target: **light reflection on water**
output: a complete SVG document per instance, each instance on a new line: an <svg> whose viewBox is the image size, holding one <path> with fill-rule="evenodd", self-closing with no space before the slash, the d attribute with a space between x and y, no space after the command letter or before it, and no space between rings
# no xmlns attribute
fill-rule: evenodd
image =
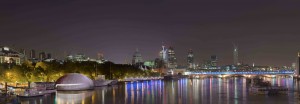
<svg viewBox="0 0 300 104"><path fill-rule="evenodd" d="M90 91L68 92L58 92L53 95L49 95L42 98L28 99L20 101L25 104L50 104L54 103L59 104L253 104L251 103L260 104L264 104L268 103L277 104L287 103L291 104L298 103L298 93L296 93L292 90L299 90L299 82L295 81L291 78L265 78L265 80L270 81L272 85L287 86L291 91L286 95L273 96L261 95L256 95L250 94L248 90L249 86L247 82L246 78L231 77L233 78L215 78L193 79L186 79L167 81L162 80L128 83L121 85L109 87L99 87L94 90Z"/></svg>

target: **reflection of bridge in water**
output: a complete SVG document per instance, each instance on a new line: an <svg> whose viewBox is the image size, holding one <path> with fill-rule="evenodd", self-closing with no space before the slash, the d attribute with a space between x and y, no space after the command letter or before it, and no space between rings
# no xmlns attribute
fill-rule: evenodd
<svg viewBox="0 0 300 104"><path fill-rule="evenodd" d="M294 73L294 71L275 71L269 72L271 71L267 72L258 72L254 71L252 72L191 72L190 75L293 75Z"/></svg>
<svg viewBox="0 0 300 104"><path fill-rule="evenodd" d="M215 76L223 78L223 77L236 76L242 76L246 77L261 76L271 77L280 76L291 76L289 77L293 76L294 72L295 71L275 71L269 72L271 71L265 72L257 72L253 71L255 72L190 72L189 75L191 78L197 78L211 76Z"/></svg>

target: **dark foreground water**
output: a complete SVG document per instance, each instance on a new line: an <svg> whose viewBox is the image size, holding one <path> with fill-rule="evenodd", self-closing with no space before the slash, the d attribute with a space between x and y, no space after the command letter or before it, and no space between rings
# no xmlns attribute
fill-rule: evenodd
<svg viewBox="0 0 300 104"><path fill-rule="evenodd" d="M274 85L278 84L279 85L288 87L290 90L288 94L275 96L261 95L256 95L249 93L249 86L246 82L246 78L232 77L234 78L215 78L193 79L185 79L169 81L160 80L144 82L132 83L128 83L121 85L110 87L99 87L92 91L61 92L57 92L56 94L46 96L38 98L28 99L17 99L23 104L298 104L299 100L299 96L297 91L295 91L299 89L299 82L295 81L291 78L271 78L265 79L270 81Z"/></svg>

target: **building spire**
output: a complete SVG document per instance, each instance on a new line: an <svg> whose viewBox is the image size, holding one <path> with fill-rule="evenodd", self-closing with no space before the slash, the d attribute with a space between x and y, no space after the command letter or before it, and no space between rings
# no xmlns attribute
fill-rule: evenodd
<svg viewBox="0 0 300 104"><path fill-rule="evenodd" d="M234 48L233 53L233 64L235 65L239 65L238 54L238 46L233 43Z"/></svg>

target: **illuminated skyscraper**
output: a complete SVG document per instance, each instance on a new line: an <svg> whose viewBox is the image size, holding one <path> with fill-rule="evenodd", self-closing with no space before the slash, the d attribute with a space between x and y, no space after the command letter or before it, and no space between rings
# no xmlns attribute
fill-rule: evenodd
<svg viewBox="0 0 300 104"><path fill-rule="evenodd" d="M192 69L193 67L194 69L194 55L192 50L191 48L188 52L187 60L188 66L188 68Z"/></svg>
<svg viewBox="0 0 300 104"><path fill-rule="evenodd" d="M173 47L169 47L168 52L168 67L169 69L173 69L177 68L177 61L175 55L175 53Z"/></svg>
<svg viewBox="0 0 300 104"><path fill-rule="evenodd" d="M142 64L142 56L138 49L137 48L133 56L132 63L132 64L137 65Z"/></svg>
<svg viewBox="0 0 300 104"><path fill-rule="evenodd" d="M0 47L0 63L8 63L12 64L11 63L15 64L20 65L24 62L25 58L25 55L11 48L7 47Z"/></svg>
<svg viewBox="0 0 300 104"><path fill-rule="evenodd" d="M235 44L234 46L233 55L233 64L235 65L239 65L238 56L238 48Z"/></svg>
<svg viewBox="0 0 300 104"><path fill-rule="evenodd" d="M166 46L162 45L162 49L159 54L161 60L163 60L166 64L168 61L168 52L167 54L168 50L164 47Z"/></svg>

